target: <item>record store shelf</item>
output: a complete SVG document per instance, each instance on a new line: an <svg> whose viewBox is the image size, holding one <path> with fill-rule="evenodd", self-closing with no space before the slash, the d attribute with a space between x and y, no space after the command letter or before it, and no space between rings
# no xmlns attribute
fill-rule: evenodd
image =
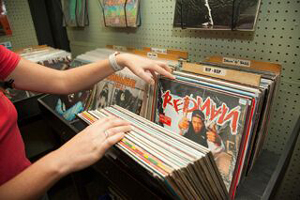
<svg viewBox="0 0 300 200"><path fill-rule="evenodd" d="M300 111L300 81L299 54L300 40L299 36L300 28L300 0L294 0L283 1L277 0L262 0L260 11L255 32L209 31L188 30L174 29L172 25L174 13L175 0L143 0L141 5L142 19L142 26L137 29L123 29L105 28L103 24L102 12L97 1L89 1L88 7L90 22L89 26L82 29L69 29L68 33L71 46L72 52L75 55L109 44L139 47L152 47L174 49L180 49L189 52L191 61L198 61L203 60L206 56L217 55L242 58L281 63L283 67L281 82L273 108L271 122L269 128L269 133L265 148L272 152L282 154L287 143ZM0 42L11 41L15 48L38 44L27 0L5 0L10 22L13 32L13 36L0 36ZM300 172L300 139L298 139L295 150L292 156L290 164L279 192L279 199L292 199L299 198L300 194L299 186L300 182L299 176Z"/></svg>
<svg viewBox="0 0 300 200"><path fill-rule="evenodd" d="M92 167L111 184L131 199L138 199L142 197L145 199L169 199L158 191L151 183L150 177L143 173L139 173L139 166L134 161L121 151L116 148L109 150L103 158ZM298 122L298 125L289 141L289 145L287 145L282 156L264 149L249 175L242 182L237 191L236 199L269 199L276 191L289 161L297 136L299 132L300 122ZM60 136L62 140L66 142L77 133L85 128L87 124L78 119L71 123L65 120L54 111L58 96L52 95L46 95L38 99L40 108L46 120L55 130Z"/></svg>
<svg viewBox="0 0 300 200"><path fill-rule="evenodd" d="M178 49L189 52L190 61L202 61L206 56L217 55L280 63L283 67L280 86L273 107L271 121L269 128L268 138L266 142L265 148L272 152L280 154L282 153L298 117L300 110L300 81L299 54L300 40L299 36L300 28L300 1L294 0L285 1L275 0L261 0L261 6L258 18L255 32L221 31L208 31L173 28L173 23L175 0L143 0L141 4L142 20L142 27L135 29L117 29L104 27L102 17L101 9L97 1L89 1L89 8L90 26L82 30L69 29L68 31L72 53L76 55L96 48L103 47L108 44L130 46L137 47L151 47L171 49ZM284 199L291 199L300 198L300 192L297 188L300 183L299 175L300 171L300 139L298 139L294 153L288 171L281 188L279 198Z"/></svg>

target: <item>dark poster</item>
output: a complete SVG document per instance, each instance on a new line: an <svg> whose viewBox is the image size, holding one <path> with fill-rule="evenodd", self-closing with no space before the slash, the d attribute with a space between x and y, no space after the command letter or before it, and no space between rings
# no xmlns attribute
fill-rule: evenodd
<svg viewBox="0 0 300 200"><path fill-rule="evenodd" d="M177 0L175 9L174 24L175 27L190 28L208 29L233 30L254 30L260 2L260 0L195 0Z"/></svg>

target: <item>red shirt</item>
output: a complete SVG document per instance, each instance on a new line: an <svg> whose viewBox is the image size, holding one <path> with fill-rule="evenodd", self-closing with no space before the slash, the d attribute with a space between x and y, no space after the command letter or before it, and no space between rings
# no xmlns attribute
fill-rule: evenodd
<svg viewBox="0 0 300 200"><path fill-rule="evenodd" d="M0 90L0 185L11 179L30 165L30 161L26 158L24 145L19 129L17 125L17 114L16 110L14 106L8 98ZM0 79L3 80L12 72L20 61L20 57L16 54L8 50L0 44Z"/></svg>

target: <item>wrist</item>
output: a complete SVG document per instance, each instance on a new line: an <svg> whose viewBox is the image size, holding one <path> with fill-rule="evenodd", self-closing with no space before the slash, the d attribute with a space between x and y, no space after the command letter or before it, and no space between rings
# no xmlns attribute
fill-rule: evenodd
<svg viewBox="0 0 300 200"><path fill-rule="evenodd" d="M58 176L62 177L72 172L72 170L70 166L68 164L68 159L64 159L64 157L61 153L59 149L48 154L47 157L50 161L51 162L49 162L52 169Z"/></svg>
<svg viewBox="0 0 300 200"><path fill-rule="evenodd" d="M127 58L126 54L120 54L116 55L116 58L117 64L124 68L124 67L128 66L127 62Z"/></svg>
<svg viewBox="0 0 300 200"><path fill-rule="evenodd" d="M122 57L121 58L119 57L120 53L121 52L116 52L112 54L109 57L109 63L112 69L116 72L122 70L124 67Z"/></svg>

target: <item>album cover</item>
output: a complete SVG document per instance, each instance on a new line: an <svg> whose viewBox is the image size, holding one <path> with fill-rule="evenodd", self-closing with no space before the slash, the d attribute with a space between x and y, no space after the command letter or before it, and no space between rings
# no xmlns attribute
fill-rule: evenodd
<svg viewBox="0 0 300 200"><path fill-rule="evenodd" d="M85 110L92 90L82 90L84 91L79 91L79 92L67 95L60 95L60 97L57 102L55 109L55 110L58 114L62 116L68 121L73 121L76 117L77 114Z"/></svg>
<svg viewBox="0 0 300 200"><path fill-rule="evenodd" d="M94 99L95 99L94 103L92 107L94 109L101 109L111 105L112 103L112 99L114 88L115 83L107 78L103 80L96 84L96 94Z"/></svg>
<svg viewBox="0 0 300 200"><path fill-rule="evenodd" d="M127 69L123 69L123 70L108 78L115 81L113 96L112 99L112 105L116 104L136 114L140 115L141 110L143 105L143 100L146 93L145 88L146 90L146 83Z"/></svg>
<svg viewBox="0 0 300 200"><path fill-rule="evenodd" d="M206 147L210 149L213 154L214 158L228 190L230 189L231 184L234 174L244 131L249 105L247 99L226 93L213 90L205 89L200 85L193 84L186 82L175 80L160 78L158 82L156 111L154 121L166 128Z"/></svg>
<svg viewBox="0 0 300 200"><path fill-rule="evenodd" d="M65 26L74 27L84 27L89 24L88 23L87 3L87 1L85 0L71 0L73 1L67 0L63 0L62 3L62 11L64 16L64 20L63 23Z"/></svg>
<svg viewBox="0 0 300 200"><path fill-rule="evenodd" d="M233 30L248 30L253 31L254 29L258 13L260 2L260 0L237 0L239 1L231 0L220 1L218 0L177 0L175 8L174 25L175 27L190 28L208 29Z"/></svg>
<svg viewBox="0 0 300 200"><path fill-rule="evenodd" d="M140 24L138 24L139 17L139 0L127 0L126 7L126 14L127 26L130 27L136 27Z"/></svg>
<svg viewBox="0 0 300 200"><path fill-rule="evenodd" d="M65 70L69 68L70 68L71 59L67 56L66 57L62 57L54 58L42 61L40 61L37 63L47 67L54 69L61 70Z"/></svg>
<svg viewBox="0 0 300 200"><path fill-rule="evenodd" d="M125 5L126 0L103 0L103 5L105 21L106 26L117 27L126 27Z"/></svg>
<svg viewBox="0 0 300 200"><path fill-rule="evenodd" d="M7 15L6 7L4 1L2 0L0 0L0 36L3 35L12 35L12 30L11 30Z"/></svg>

